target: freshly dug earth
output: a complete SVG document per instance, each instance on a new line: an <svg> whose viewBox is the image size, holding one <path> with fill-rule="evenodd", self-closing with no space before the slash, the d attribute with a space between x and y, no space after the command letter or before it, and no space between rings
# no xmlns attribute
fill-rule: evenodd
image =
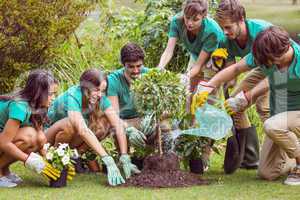
<svg viewBox="0 0 300 200"><path fill-rule="evenodd" d="M189 186L198 185L208 184L208 181L200 179L199 175L186 172L180 170L179 165L179 161L178 157L174 154L165 154L161 156L157 155L148 156L144 161L144 167L141 173L132 177L126 181L125 186L151 187L157 188L176 187L185 187Z"/></svg>

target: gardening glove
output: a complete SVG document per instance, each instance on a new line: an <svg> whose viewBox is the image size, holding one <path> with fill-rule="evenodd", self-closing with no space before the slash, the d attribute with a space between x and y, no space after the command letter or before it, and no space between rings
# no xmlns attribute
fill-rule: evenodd
<svg viewBox="0 0 300 200"><path fill-rule="evenodd" d="M213 62L212 69L213 67L213 70L217 72L223 69L225 65L226 60L228 56L228 54L227 49L223 48L219 48L217 49L211 54L211 58Z"/></svg>
<svg viewBox="0 0 300 200"><path fill-rule="evenodd" d="M228 114L233 115L239 112L242 112L248 107L249 103L249 102L244 92L242 91L239 93L234 97L232 97L226 100L224 104L224 106Z"/></svg>
<svg viewBox="0 0 300 200"><path fill-rule="evenodd" d="M74 166L71 164L72 165L68 165L67 176L67 180L71 181L76 174Z"/></svg>
<svg viewBox="0 0 300 200"><path fill-rule="evenodd" d="M112 157L107 155L102 157L102 160L106 166L107 170L107 175L108 181L110 185L114 186L125 183L125 182L121 174Z"/></svg>
<svg viewBox="0 0 300 200"><path fill-rule="evenodd" d="M202 81L201 81L198 86L196 94L193 95L191 107L191 114L194 115L195 115L196 110L198 107L202 107L207 101L209 95L215 88L211 86L208 86L206 82Z"/></svg>
<svg viewBox="0 0 300 200"><path fill-rule="evenodd" d="M145 147L146 143L145 145L146 136L142 133L144 132L139 131L139 130L132 126L128 127L125 130L129 140L132 145L138 147Z"/></svg>
<svg viewBox="0 0 300 200"><path fill-rule="evenodd" d="M150 137L155 131L154 120L154 113L150 114L145 115L145 116L141 122L141 130L144 134L146 137Z"/></svg>
<svg viewBox="0 0 300 200"><path fill-rule="evenodd" d="M185 74L180 74L180 82L183 86L184 84L185 89L186 88L189 86L190 82L190 81L189 77Z"/></svg>
<svg viewBox="0 0 300 200"><path fill-rule="evenodd" d="M141 172L142 171L138 170L137 166L131 163L131 160L128 154L122 154L119 160L122 165L124 174L125 174L125 178L127 179L133 174L137 174Z"/></svg>
<svg viewBox="0 0 300 200"><path fill-rule="evenodd" d="M60 176L60 171L56 169L44 159L39 155L33 152L29 154L29 155L25 162L25 167L30 169L34 171L39 174L41 174L45 177L50 180L57 180Z"/></svg>

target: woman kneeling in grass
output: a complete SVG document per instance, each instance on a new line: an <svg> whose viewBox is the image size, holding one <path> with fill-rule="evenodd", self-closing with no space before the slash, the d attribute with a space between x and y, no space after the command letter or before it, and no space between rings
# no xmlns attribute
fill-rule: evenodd
<svg viewBox="0 0 300 200"><path fill-rule="evenodd" d="M106 96L103 95L107 85L106 78L100 70L96 69L88 69L80 76L80 85L73 86L55 99L48 113L48 116L50 120L51 126L46 133L46 137L51 144L58 145L58 143L69 143L71 147L80 149L87 144L94 151L101 156L103 161L107 167L108 173L108 181L110 185L117 185L125 182L120 173L112 157L107 154L94 133L88 127L88 123L94 123L89 119L93 119L96 113L103 112L108 119L110 123L115 129L121 155L120 159L126 178L130 177L132 173L139 173L139 172L136 166L132 164L130 158L127 153L127 142L123 123L113 109L109 100Z"/></svg>
<svg viewBox="0 0 300 200"><path fill-rule="evenodd" d="M46 138L43 132L43 123L47 115L47 109L54 98L55 90L57 83L56 81L50 72L43 70L36 70L31 72L24 88L12 95L0 96L0 187L13 187L22 182L21 178L9 170L10 165L16 161L21 161L25 163L25 167L29 168L40 174L47 175L48 171L52 167L46 163L42 157L34 152L41 151L43 146L46 142Z"/></svg>

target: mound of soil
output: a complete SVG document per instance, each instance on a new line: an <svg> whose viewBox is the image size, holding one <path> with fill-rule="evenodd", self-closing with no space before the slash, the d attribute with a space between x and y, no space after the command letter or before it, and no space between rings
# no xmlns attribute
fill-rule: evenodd
<svg viewBox="0 0 300 200"><path fill-rule="evenodd" d="M183 171L180 170L179 165L179 161L178 157L174 154L170 153L170 154L148 156L144 161L144 167L141 173L137 175L133 176L126 181L125 186L149 187L159 188L174 187L186 187L190 186L208 184L208 181L200 179L199 175Z"/></svg>

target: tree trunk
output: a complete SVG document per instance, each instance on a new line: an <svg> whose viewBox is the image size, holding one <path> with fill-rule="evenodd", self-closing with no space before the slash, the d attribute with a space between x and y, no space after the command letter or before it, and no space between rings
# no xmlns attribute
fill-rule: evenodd
<svg viewBox="0 0 300 200"><path fill-rule="evenodd" d="M157 139L158 145L159 155L162 155L163 153L162 148L161 133L160 124L160 120L156 120L157 123L156 126Z"/></svg>
<svg viewBox="0 0 300 200"><path fill-rule="evenodd" d="M291 4L296 5L297 4L297 0L293 0L293 3Z"/></svg>

